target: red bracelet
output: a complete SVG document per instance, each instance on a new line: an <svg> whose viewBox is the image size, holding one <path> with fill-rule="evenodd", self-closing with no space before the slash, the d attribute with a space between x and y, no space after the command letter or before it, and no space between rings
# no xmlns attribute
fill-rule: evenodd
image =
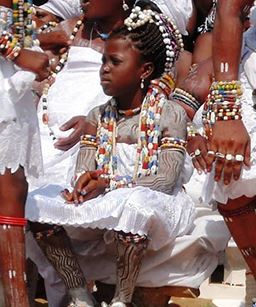
<svg viewBox="0 0 256 307"><path fill-rule="evenodd" d="M0 225L7 225L22 226L26 226L27 224L27 220L24 218L14 217L0 216Z"/></svg>

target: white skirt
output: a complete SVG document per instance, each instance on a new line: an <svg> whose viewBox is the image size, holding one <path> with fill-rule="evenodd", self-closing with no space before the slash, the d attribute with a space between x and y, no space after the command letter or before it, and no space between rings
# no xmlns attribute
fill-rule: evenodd
<svg viewBox="0 0 256 307"><path fill-rule="evenodd" d="M177 236L181 236L185 234L190 230L194 220L195 214L195 210L194 205L190 197L182 190L173 195L169 195L143 187L125 188L115 190L88 201L78 206L65 203L60 194L62 187L53 185L33 191L29 196L26 207L26 218L31 221L54 224L95 229L96 228L110 230L123 231L126 233L130 233L149 236L151 249L158 249L165 245L167 241L173 241Z"/></svg>

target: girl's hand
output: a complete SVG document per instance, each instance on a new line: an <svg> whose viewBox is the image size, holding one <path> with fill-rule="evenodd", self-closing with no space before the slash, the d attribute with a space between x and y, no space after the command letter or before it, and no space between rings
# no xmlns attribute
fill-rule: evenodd
<svg viewBox="0 0 256 307"><path fill-rule="evenodd" d="M250 138L246 129L242 121L241 120L217 121L212 128L212 132L208 139L207 146L208 150L216 153L215 175L214 177L216 181L220 181L223 174L223 180L225 185L229 184L232 178L234 178L234 180L238 180L240 176L243 164L249 167L250 165ZM210 172L212 168L212 165L215 159L215 157L208 155L206 162L208 172Z"/></svg>
<svg viewBox="0 0 256 307"><path fill-rule="evenodd" d="M100 177L99 178L99 173L96 171L90 171L92 172L87 172L84 174L80 176L75 185L73 192L69 192L67 189L62 192L63 199L64 198L68 203L72 203L79 204L91 199L95 198L100 195L104 193L106 188L109 184L109 181Z"/></svg>
<svg viewBox="0 0 256 307"><path fill-rule="evenodd" d="M207 145L205 137L204 137L200 135L196 135L188 140L187 147L187 151L191 157L194 166L197 170L200 175L203 172L207 172L206 162L207 156Z"/></svg>

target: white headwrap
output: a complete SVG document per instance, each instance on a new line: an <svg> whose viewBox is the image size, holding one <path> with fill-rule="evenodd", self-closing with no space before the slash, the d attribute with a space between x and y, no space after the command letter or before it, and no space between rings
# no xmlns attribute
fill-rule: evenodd
<svg viewBox="0 0 256 307"><path fill-rule="evenodd" d="M81 15L80 4L80 0L47 0L49 1L39 7L41 8L65 20L65 19L69 19Z"/></svg>
<svg viewBox="0 0 256 307"><path fill-rule="evenodd" d="M192 8L193 10L192 1L190 0L151 0L159 7L163 14L164 14L171 17L173 21L176 25L181 33L181 34L185 35L187 34L186 27L188 21L192 14Z"/></svg>
<svg viewBox="0 0 256 307"><path fill-rule="evenodd" d="M256 27L256 6L253 6L251 9L249 17L250 17L250 22L252 26Z"/></svg>

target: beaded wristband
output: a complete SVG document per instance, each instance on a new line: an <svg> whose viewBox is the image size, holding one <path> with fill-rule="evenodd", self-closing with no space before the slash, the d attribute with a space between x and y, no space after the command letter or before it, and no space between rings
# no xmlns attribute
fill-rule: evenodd
<svg viewBox="0 0 256 307"><path fill-rule="evenodd" d="M6 56L6 59L10 61L13 61L19 56L21 49L19 46L15 46L17 47L14 47L10 53Z"/></svg>
<svg viewBox="0 0 256 307"><path fill-rule="evenodd" d="M194 137L198 135L200 135L200 134L193 123L191 122L187 124L187 137L188 139Z"/></svg>
<svg viewBox="0 0 256 307"><path fill-rule="evenodd" d="M97 148L97 144L98 145L96 140L96 136L92 135L83 135L81 138L80 143L80 147L86 146L90 146L95 147Z"/></svg>
<svg viewBox="0 0 256 307"><path fill-rule="evenodd" d="M204 125L213 125L217 121L238 120L242 120L241 109L241 103L242 89L240 81L219 81L217 82L213 82L210 89L210 92L207 99L202 116Z"/></svg>
<svg viewBox="0 0 256 307"><path fill-rule="evenodd" d="M106 193L120 188L132 188L134 183L132 177L127 175L125 176L116 176L105 174L103 174L99 176L104 179L108 179L109 181L109 187L105 189L105 191Z"/></svg>
<svg viewBox="0 0 256 307"><path fill-rule="evenodd" d="M183 90L179 88L175 88L174 92L172 93L171 98L172 98L181 102L187 105L192 108L193 108L194 111L198 111L201 105L200 104L196 99L196 98L189 93L184 90Z"/></svg>
<svg viewBox="0 0 256 307"><path fill-rule="evenodd" d="M161 139L161 144L160 148L163 149L178 149L184 151L186 150L186 146L187 142L179 138L169 137L165 137Z"/></svg>

